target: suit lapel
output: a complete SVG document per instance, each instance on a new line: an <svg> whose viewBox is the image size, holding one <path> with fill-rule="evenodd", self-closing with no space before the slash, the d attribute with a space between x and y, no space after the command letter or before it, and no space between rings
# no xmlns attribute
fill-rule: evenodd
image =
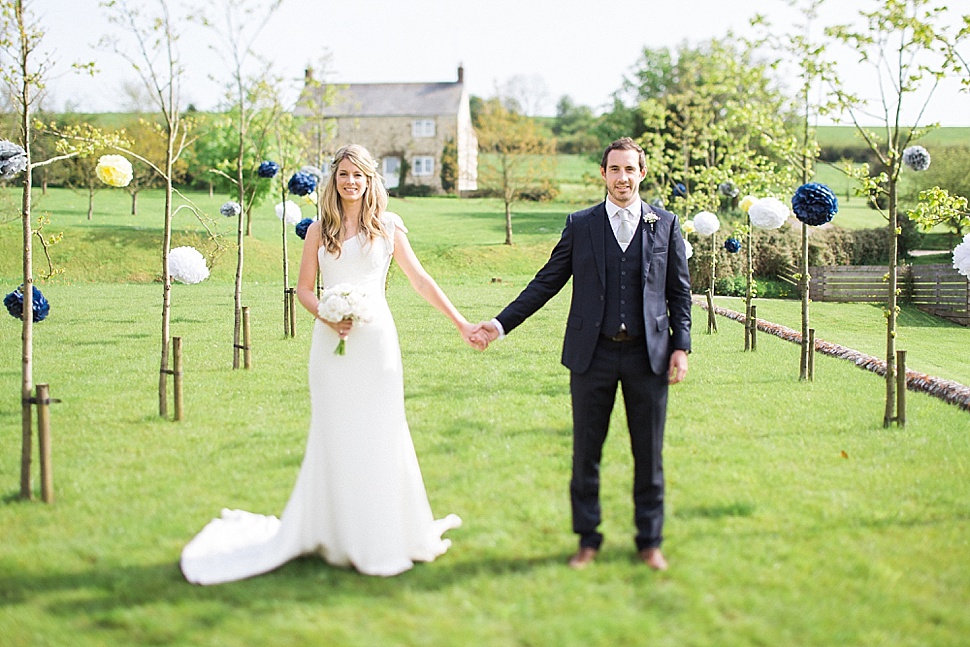
<svg viewBox="0 0 970 647"><path fill-rule="evenodd" d="M601 284L604 288L606 284L605 250L605 233L607 214L604 201L596 208L587 222L589 226L594 257Z"/></svg>
<svg viewBox="0 0 970 647"><path fill-rule="evenodd" d="M642 218L648 213L653 213L652 207L645 202L642 202L642 208L641 217L639 225L642 232L642 265L644 278L648 275L654 242L654 232L655 226L647 225Z"/></svg>

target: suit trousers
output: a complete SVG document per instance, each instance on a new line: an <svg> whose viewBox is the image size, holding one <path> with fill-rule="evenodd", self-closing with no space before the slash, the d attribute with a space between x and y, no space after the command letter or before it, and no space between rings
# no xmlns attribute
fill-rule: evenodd
<svg viewBox="0 0 970 647"><path fill-rule="evenodd" d="M599 497L602 448L606 439L618 384L622 389L634 463L633 496L637 534L635 539L638 550L661 546L664 505L664 486L662 451L668 389L667 374L657 375L651 371L644 339L622 342L600 338L590 368L584 373L571 373L570 385L573 411L573 460L570 487L573 529L579 536L581 546L599 548L604 536L597 530L602 518Z"/></svg>

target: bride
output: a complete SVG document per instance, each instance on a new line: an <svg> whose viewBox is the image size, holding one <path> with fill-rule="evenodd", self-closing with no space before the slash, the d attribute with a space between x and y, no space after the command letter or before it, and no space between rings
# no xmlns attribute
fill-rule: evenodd
<svg viewBox="0 0 970 647"><path fill-rule="evenodd" d="M388 197L370 153L359 145L348 145L337 151L323 195L323 216L307 230L296 292L302 305L316 317L309 359L311 418L306 451L293 492L280 518L224 508L221 517L213 520L182 550L180 566L187 581L203 585L234 581L267 572L300 555L317 554L334 566L351 567L367 575L392 576L412 568L414 561L432 561L447 550L451 542L441 534L462 524L454 513L436 521L432 514L405 416L401 357L396 330L383 290L392 256L420 295L453 322L469 345L478 345L474 330L420 264L410 245L401 218L386 210ZM318 269L325 287L348 283L366 301L367 321L342 320L334 323L320 318L316 283ZM344 355L333 352L340 341L345 343Z"/></svg>

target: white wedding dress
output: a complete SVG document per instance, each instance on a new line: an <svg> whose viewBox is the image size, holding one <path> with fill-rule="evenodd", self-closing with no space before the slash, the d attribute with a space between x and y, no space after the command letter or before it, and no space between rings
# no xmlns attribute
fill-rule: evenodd
<svg viewBox="0 0 970 647"><path fill-rule="evenodd" d="M267 572L301 555L318 554L333 566L350 567L369 575L392 576L412 568L414 561L432 561L447 550L451 542L441 534L462 524L456 514L437 520L433 517L405 416L402 365L396 329L383 292L394 241L379 238L370 244L356 237L345 242L339 258L321 248L318 255L324 286L346 283L355 284L368 300L370 321L356 323L347 339L345 356L333 354L340 338L328 325L315 321L309 361L311 420L305 455L293 492L280 518L224 508L221 517L213 520L182 550L180 566L187 581L203 585L234 581ZM390 232L403 225L395 214L385 213L384 222Z"/></svg>

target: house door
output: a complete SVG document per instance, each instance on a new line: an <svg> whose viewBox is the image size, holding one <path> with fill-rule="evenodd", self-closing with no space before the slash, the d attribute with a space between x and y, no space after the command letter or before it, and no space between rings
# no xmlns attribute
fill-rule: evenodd
<svg viewBox="0 0 970 647"><path fill-rule="evenodd" d="M393 156L383 157L382 168L382 174L386 188L391 189L397 188L399 184L399 178L401 166L401 158Z"/></svg>

